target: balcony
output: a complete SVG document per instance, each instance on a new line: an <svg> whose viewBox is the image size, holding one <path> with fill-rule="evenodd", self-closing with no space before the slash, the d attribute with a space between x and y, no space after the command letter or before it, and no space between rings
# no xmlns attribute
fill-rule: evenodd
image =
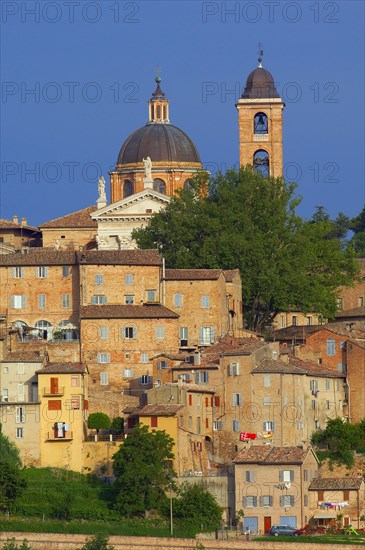
<svg viewBox="0 0 365 550"><path fill-rule="evenodd" d="M63 396L64 394L64 387L54 387L52 388L43 388L43 389L42 393L43 397L48 397Z"/></svg>
<svg viewBox="0 0 365 550"><path fill-rule="evenodd" d="M51 431L47 433L46 440L49 441L69 441L73 440L73 432L71 431L66 431L63 436L58 436L58 435L55 431Z"/></svg>

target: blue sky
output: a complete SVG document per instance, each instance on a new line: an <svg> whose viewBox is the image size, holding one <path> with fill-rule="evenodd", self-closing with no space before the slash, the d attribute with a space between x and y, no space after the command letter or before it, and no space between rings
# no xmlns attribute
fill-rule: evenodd
<svg viewBox="0 0 365 550"><path fill-rule="evenodd" d="M317 205L324 205L333 217L340 211L352 216L360 212L364 201L364 1L244 1L240 2L160 1L34 1L20 2L4 0L1 5L1 72L2 84L1 107L1 164L0 217L24 216L34 225L95 203L97 196L97 178L102 172L109 183L107 172L115 165L120 147L129 134L147 122L147 102L153 90L157 67L161 67L162 87L170 101L171 122L186 131L195 142L205 166L213 172L238 164L238 128L235 104L249 73L257 64L258 42L263 43L264 65L270 71L286 104L284 112L284 162L286 179L299 181L298 193L304 198L298 212L308 218Z"/></svg>

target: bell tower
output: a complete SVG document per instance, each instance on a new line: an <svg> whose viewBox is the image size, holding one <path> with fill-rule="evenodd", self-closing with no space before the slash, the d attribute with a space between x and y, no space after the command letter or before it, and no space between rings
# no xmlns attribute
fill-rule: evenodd
<svg viewBox="0 0 365 550"><path fill-rule="evenodd" d="M259 172L264 176L283 177L282 125L282 112L285 106L276 89L272 74L263 68L262 63L263 50L259 50L258 67L249 74L241 97L236 105L238 112L239 136L239 154L241 167L249 164L253 166L255 171Z"/></svg>

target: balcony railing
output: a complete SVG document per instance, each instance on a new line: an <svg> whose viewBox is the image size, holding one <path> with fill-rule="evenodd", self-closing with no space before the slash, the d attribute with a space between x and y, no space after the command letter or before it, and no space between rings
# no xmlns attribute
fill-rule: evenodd
<svg viewBox="0 0 365 550"><path fill-rule="evenodd" d="M44 397L49 396L63 396L64 394L64 387L57 387L55 388L43 388L43 390L42 394Z"/></svg>
<svg viewBox="0 0 365 550"><path fill-rule="evenodd" d="M56 432L52 431L51 431L47 433L47 441L68 441L73 440L73 432L71 431L66 431L63 436L59 436Z"/></svg>

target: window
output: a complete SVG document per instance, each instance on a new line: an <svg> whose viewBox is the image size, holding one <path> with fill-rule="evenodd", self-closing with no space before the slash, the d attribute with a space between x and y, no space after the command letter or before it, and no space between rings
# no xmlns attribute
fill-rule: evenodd
<svg viewBox="0 0 365 550"><path fill-rule="evenodd" d="M263 422L263 430L266 431L274 431L275 429L275 423L272 421L267 421Z"/></svg>
<svg viewBox="0 0 365 550"><path fill-rule="evenodd" d="M232 406L238 406L242 405L243 400L242 399L242 394L240 393L233 393L232 396Z"/></svg>
<svg viewBox="0 0 365 550"><path fill-rule="evenodd" d="M157 178L153 180L153 189L158 192L162 194L166 194L166 184L162 179L158 178ZM160 108L160 107L158 105L157 110L158 112ZM161 118L159 115L158 118Z"/></svg>
<svg viewBox="0 0 365 550"><path fill-rule="evenodd" d="M253 164L255 172L259 174L263 177L268 177L270 172L269 167L269 156L266 150L258 150L254 153L253 160Z"/></svg>
<svg viewBox="0 0 365 550"><path fill-rule="evenodd" d="M258 134L260 135L264 134L268 134L268 119L266 114L262 112L259 112L255 115L254 120L254 134Z"/></svg>
<svg viewBox="0 0 365 550"><path fill-rule="evenodd" d="M104 371L100 373L100 385L108 385L108 373Z"/></svg>
<svg viewBox="0 0 365 550"><path fill-rule="evenodd" d="M290 507L294 506L294 496L292 495L284 495L280 496L280 506L283 507Z"/></svg>
<svg viewBox="0 0 365 550"><path fill-rule="evenodd" d="M273 497L269 495L265 495L261 497L260 501L260 505L263 507L272 507L273 505Z"/></svg>
<svg viewBox="0 0 365 550"><path fill-rule="evenodd" d="M157 339L163 339L165 336L165 331L164 327L158 326L155 329L155 335Z"/></svg>
<svg viewBox="0 0 365 550"><path fill-rule="evenodd" d="M327 339L327 355L330 356L334 356L336 352L335 349L335 340L331 339Z"/></svg>
<svg viewBox="0 0 365 550"><path fill-rule="evenodd" d="M245 481L248 482L254 482L254 472L250 470L247 470L245 473Z"/></svg>
<svg viewBox="0 0 365 550"><path fill-rule="evenodd" d="M343 372L344 370L343 364L341 363L340 362L337 366L337 370L340 372Z"/></svg>
<svg viewBox="0 0 365 550"><path fill-rule="evenodd" d="M304 495L304 506L308 506L308 495Z"/></svg>
<svg viewBox="0 0 365 550"><path fill-rule="evenodd" d="M123 369L122 376L125 378L133 378L134 376L134 370L132 369Z"/></svg>
<svg viewBox="0 0 365 550"><path fill-rule="evenodd" d="M130 305L134 304L135 297L133 296L135 295L125 295L124 299L125 303L125 304Z"/></svg>
<svg viewBox="0 0 365 550"><path fill-rule="evenodd" d="M134 275L132 274L125 274L124 279L125 286L126 285L133 285L134 283Z"/></svg>
<svg viewBox="0 0 365 550"><path fill-rule="evenodd" d="M331 382L330 380L326 380L325 383L325 388L326 390L330 390L331 386Z"/></svg>
<svg viewBox="0 0 365 550"><path fill-rule="evenodd" d="M197 372L196 373L196 382L197 384L204 383L208 383L209 381L209 372L205 371L199 371Z"/></svg>
<svg viewBox="0 0 365 550"><path fill-rule="evenodd" d="M192 416L189 416L188 419L188 428L192 429Z"/></svg>
<svg viewBox="0 0 365 550"><path fill-rule="evenodd" d="M8 389L3 389L2 392L2 402L8 402L9 400L9 396Z"/></svg>
<svg viewBox="0 0 365 550"><path fill-rule="evenodd" d="M343 493L343 497L344 501L348 501L349 499L349 494L350 496L349 490L344 490Z"/></svg>
<svg viewBox="0 0 365 550"><path fill-rule="evenodd" d="M318 501L323 501L324 499L324 491L318 491Z"/></svg>
<svg viewBox="0 0 365 550"><path fill-rule="evenodd" d="M358 299L358 307L363 307L364 305L364 297L362 296L361 295Z"/></svg>
<svg viewBox="0 0 365 550"><path fill-rule="evenodd" d="M212 406L216 407L220 407L220 396L216 396L212 398Z"/></svg>
<svg viewBox="0 0 365 550"><path fill-rule="evenodd" d="M158 361L158 365L157 366L158 370L163 370L167 369L168 365L166 360L160 360L162 361Z"/></svg>
<svg viewBox="0 0 365 550"><path fill-rule="evenodd" d="M263 379L263 383L264 387L270 387L271 385L271 380L270 375L264 375Z"/></svg>
<svg viewBox="0 0 365 550"><path fill-rule="evenodd" d="M123 197L125 198L133 194L134 192L134 185L132 181L130 180L125 180L123 184Z"/></svg>
<svg viewBox="0 0 365 550"><path fill-rule="evenodd" d="M62 410L62 404L61 400L48 400L48 410Z"/></svg>
<svg viewBox="0 0 365 550"><path fill-rule="evenodd" d="M330 408L330 401L328 400L326 400L325 406L326 410L329 410Z"/></svg>
<svg viewBox="0 0 365 550"><path fill-rule="evenodd" d="M62 297L62 307L65 308L69 308L70 306L70 294L63 294Z"/></svg>
<svg viewBox="0 0 365 550"><path fill-rule="evenodd" d="M147 302L156 302L156 290L147 290Z"/></svg>
<svg viewBox="0 0 365 550"><path fill-rule="evenodd" d="M298 421L297 424L297 429L303 429L304 426L303 421Z"/></svg>
<svg viewBox="0 0 365 550"><path fill-rule="evenodd" d="M25 372L25 368L24 364L17 364L17 374L19 375L23 375Z"/></svg>
<svg viewBox="0 0 365 550"><path fill-rule="evenodd" d="M15 278L24 278L24 267L19 267L17 266L12 268L12 277Z"/></svg>
<svg viewBox="0 0 365 550"><path fill-rule="evenodd" d="M189 406L192 406L192 396L190 393L188 396L188 402Z"/></svg>
<svg viewBox="0 0 365 550"><path fill-rule="evenodd" d="M267 406L270 405L271 399L270 401L270 396L264 396L263 401L263 405Z"/></svg>
<svg viewBox="0 0 365 550"><path fill-rule="evenodd" d="M207 345L214 344L215 336L215 332L214 327L201 327L200 332L200 345Z"/></svg>
<svg viewBox="0 0 365 550"><path fill-rule="evenodd" d="M191 378L190 374L188 373L185 373L178 375L178 378L185 382L190 382Z"/></svg>
<svg viewBox="0 0 365 550"><path fill-rule="evenodd" d="M282 470L280 471L279 472L279 481L284 482L290 482L294 481L294 470Z"/></svg>
<svg viewBox="0 0 365 550"><path fill-rule="evenodd" d="M139 380L140 384L143 385L148 385L152 384L152 377L149 375L142 375Z"/></svg>
<svg viewBox="0 0 365 550"><path fill-rule="evenodd" d="M107 304L107 296L105 295L93 295L91 301L93 305L100 305Z"/></svg>
<svg viewBox="0 0 365 550"><path fill-rule="evenodd" d="M48 276L48 267L41 266L37 266L36 269L36 278L47 278Z"/></svg>
<svg viewBox="0 0 365 550"><path fill-rule="evenodd" d="M151 417L151 428L156 428L158 425L158 421L157 417Z"/></svg>
<svg viewBox="0 0 365 550"><path fill-rule="evenodd" d="M221 421L213 421L213 431L222 431L223 427L223 422Z"/></svg>
<svg viewBox="0 0 365 550"><path fill-rule="evenodd" d="M129 339L135 339L137 336L137 331L135 327L127 326L122 328L122 338Z"/></svg>
<svg viewBox="0 0 365 550"><path fill-rule="evenodd" d="M16 423L25 423L25 407L16 407Z"/></svg>
<svg viewBox="0 0 365 550"><path fill-rule="evenodd" d="M6 366L3 367L3 372L4 374L8 374L9 372L9 368Z"/></svg>
<svg viewBox="0 0 365 550"><path fill-rule="evenodd" d="M97 362L100 364L110 363L110 354L108 353L98 353L97 356Z"/></svg>
<svg viewBox="0 0 365 550"><path fill-rule="evenodd" d="M313 324L313 320L311 316L307 316L306 319L307 325L311 325Z"/></svg>
<svg viewBox="0 0 365 550"><path fill-rule="evenodd" d="M70 267L68 266L62 266L62 276L65 277L69 275L70 273Z"/></svg>
<svg viewBox="0 0 365 550"><path fill-rule="evenodd" d="M311 403L311 409L315 410L316 408L316 400L312 400Z"/></svg>
<svg viewBox="0 0 365 550"><path fill-rule="evenodd" d="M180 334L180 346L183 347L187 347L188 345L188 327L180 327L179 336Z"/></svg>
<svg viewBox="0 0 365 550"><path fill-rule="evenodd" d="M79 375L72 375L71 378L71 386L74 387L79 387L80 383L80 380Z"/></svg>
<svg viewBox="0 0 365 550"><path fill-rule="evenodd" d="M24 428L18 428L17 426L16 431L16 438L18 439L22 439L24 434L23 429Z"/></svg>
<svg viewBox="0 0 365 550"><path fill-rule="evenodd" d="M201 307L204 308L209 308L210 306L210 299L208 295L203 295L201 298Z"/></svg>
<svg viewBox="0 0 365 550"><path fill-rule="evenodd" d="M298 324L298 317L294 315L293 317L292 315L292 324L293 326L297 326Z"/></svg>
<svg viewBox="0 0 365 550"><path fill-rule="evenodd" d="M174 293L174 307L182 307L183 297L184 296L180 293L176 293L175 295Z"/></svg>
<svg viewBox="0 0 365 550"><path fill-rule="evenodd" d="M343 298L339 297L341 298L337 298L337 309L339 310L343 310Z"/></svg>
<svg viewBox="0 0 365 550"><path fill-rule="evenodd" d="M38 307L39 309L43 309L46 308L46 295L44 294L38 294Z"/></svg>
<svg viewBox="0 0 365 550"><path fill-rule="evenodd" d="M141 363L148 363L149 361L149 357L148 353L141 353L140 360Z"/></svg>
<svg viewBox="0 0 365 550"><path fill-rule="evenodd" d="M80 396L71 395L71 409L74 410L80 410Z"/></svg>
<svg viewBox="0 0 365 550"><path fill-rule="evenodd" d="M285 328L286 326L286 322L285 317L286 316L282 315L280 317L280 326L281 328Z"/></svg>
<svg viewBox="0 0 365 550"><path fill-rule="evenodd" d="M243 506L246 507L257 507L257 497L255 496L246 496L244 497L243 498Z"/></svg>
<svg viewBox="0 0 365 550"><path fill-rule="evenodd" d="M12 295L11 298L11 307L15 309L22 309L26 307L26 296L24 295Z"/></svg>
<svg viewBox="0 0 365 550"><path fill-rule="evenodd" d="M237 362L231 362L229 365L228 370L228 374L231 376L236 376L240 374L240 364Z"/></svg>
<svg viewBox="0 0 365 550"><path fill-rule="evenodd" d="M238 432L240 431L239 422L238 420L233 420L233 430L234 432Z"/></svg>
<svg viewBox="0 0 365 550"><path fill-rule="evenodd" d="M104 284L103 275L101 274L95 274L94 279L95 285L99 286Z"/></svg>
<svg viewBox="0 0 365 550"><path fill-rule="evenodd" d="M99 330L100 339L104 339L102 340L108 339L108 327L106 326L101 326L99 329Z"/></svg>
<svg viewBox="0 0 365 550"><path fill-rule="evenodd" d="M20 401L24 401L25 389L25 388L23 383L19 383L18 385L17 383L17 400Z"/></svg>
<svg viewBox="0 0 365 550"><path fill-rule="evenodd" d="M313 391L318 391L318 381L316 380L310 380L310 389Z"/></svg>

